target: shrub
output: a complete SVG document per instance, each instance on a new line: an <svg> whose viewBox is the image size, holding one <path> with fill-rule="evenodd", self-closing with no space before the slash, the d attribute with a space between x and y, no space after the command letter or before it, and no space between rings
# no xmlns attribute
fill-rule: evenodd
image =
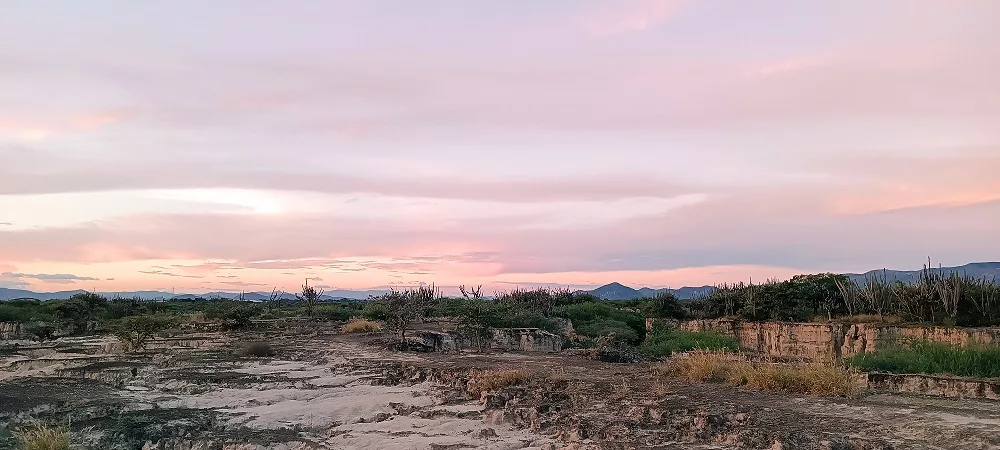
<svg viewBox="0 0 1000 450"><path fill-rule="evenodd" d="M726 350L735 351L739 350L739 343L735 338L719 333L710 331L702 332L691 332L668 328L661 328L657 327L650 333L641 348L644 353L651 357L667 357L674 353L695 350Z"/></svg>
<svg viewBox="0 0 1000 450"><path fill-rule="evenodd" d="M639 337L636 331L626 323L618 320L604 318L578 324L575 328L577 333L588 337L595 338L611 335L614 335L616 339L625 342L637 342Z"/></svg>
<svg viewBox="0 0 1000 450"><path fill-rule="evenodd" d="M400 291L393 289L388 293L374 298L373 301L381 305L385 312L385 328L397 334L401 342L406 342L406 331L417 321L424 317L428 308L433 304L438 295L437 289L433 285Z"/></svg>
<svg viewBox="0 0 1000 450"><path fill-rule="evenodd" d="M361 313L361 317L373 321L384 321L388 316L388 311L384 305L374 302L367 302L363 307Z"/></svg>
<svg viewBox="0 0 1000 450"><path fill-rule="evenodd" d="M596 347L594 353L594 357L600 361L614 363L632 363L639 362L642 358L641 354L633 347L615 337L614 334L601 337L595 340Z"/></svg>
<svg viewBox="0 0 1000 450"><path fill-rule="evenodd" d="M69 450L70 440L69 430L64 427L54 427L41 424L37 424L32 427L16 433L16 437L21 443L23 450Z"/></svg>
<svg viewBox="0 0 1000 450"><path fill-rule="evenodd" d="M343 333L364 333L381 331L382 327L379 323L360 318L350 320L347 324L342 326L341 331Z"/></svg>
<svg viewBox="0 0 1000 450"><path fill-rule="evenodd" d="M639 303L639 307L646 317L682 320L688 317L687 312L674 294L667 292L662 292L656 294L653 298L645 299Z"/></svg>
<svg viewBox="0 0 1000 450"><path fill-rule="evenodd" d="M35 340L41 342L50 340L54 338L56 331L55 327L50 324L42 322L37 322L29 325L25 328L25 332Z"/></svg>
<svg viewBox="0 0 1000 450"><path fill-rule="evenodd" d="M314 307L314 317L330 321L344 321L349 319L358 313L358 310L346 306L341 304L320 304Z"/></svg>
<svg viewBox="0 0 1000 450"><path fill-rule="evenodd" d="M958 347L936 342L917 341L909 344L882 349L875 352L857 355L848 361L863 371L881 371L895 373L949 374L959 376L990 378L1000 377L1000 346L979 344L962 347Z"/></svg>
<svg viewBox="0 0 1000 450"><path fill-rule="evenodd" d="M259 307L251 303L247 302L227 300L220 300L212 302L203 309L203 317L206 319L221 322L224 328L235 330L248 328L253 320L261 311Z"/></svg>
<svg viewBox="0 0 1000 450"><path fill-rule="evenodd" d="M636 344L640 341L645 332L645 317L639 312L618 307L610 302L603 301L572 304L556 308L555 315L571 319L578 333L592 338L596 338L607 335L613 332L621 340Z"/></svg>
<svg viewBox="0 0 1000 450"><path fill-rule="evenodd" d="M471 375L467 385L467 391L474 396L481 396L483 392L493 391L511 386L525 383L536 377L536 374L525 370L511 369L506 370L498 370L474 371Z"/></svg>
<svg viewBox="0 0 1000 450"><path fill-rule="evenodd" d="M164 315L143 315L139 316L130 316L114 321L109 324L109 328L114 335L125 345L126 350L144 350L150 338L157 332L168 329L176 324L176 318Z"/></svg>
<svg viewBox="0 0 1000 450"><path fill-rule="evenodd" d="M256 357L270 357L276 354L275 350L266 342L253 342L242 346L241 351L242 355Z"/></svg>

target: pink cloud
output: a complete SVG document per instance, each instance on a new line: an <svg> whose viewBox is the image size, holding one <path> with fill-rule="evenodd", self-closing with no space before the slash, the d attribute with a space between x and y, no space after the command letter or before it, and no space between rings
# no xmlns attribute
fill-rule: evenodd
<svg viewBox="0 0 1000 450"><path fill-rule="evenodd" d="M90 131L134 117L139 114L137 110L129 108L102 111L98 111L47 121L30 121L0 117L0 134L6 134L11 135L20 140L29 141L39 141L68 132L83 132Z"/></svg>
<svg viewBox="0 0 1000 450"><path fill-rule="evenodd" d="M765 64L750 71L751 76L765 77L774 76L822 67L831 63L829 58L823 55L814 55L802 56L789 59L776 61Z"/></svg>
<svg viewBox="0 0 1000 450"><path fill-rule="evenodd" d="M605 2L603 7L589 11L580 19L580 23L587 32L594 36L607 36L632 32L641 32L658 26L680 13L686 2L682 0L627 0L623 2Z"/></svg>

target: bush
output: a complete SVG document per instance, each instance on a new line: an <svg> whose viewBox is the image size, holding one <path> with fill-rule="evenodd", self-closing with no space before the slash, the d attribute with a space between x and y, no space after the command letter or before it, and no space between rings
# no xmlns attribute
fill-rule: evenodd
<svg viewBox="0 0 1000 450"><path fill-rule="evenodd" d="M246 356L259 357L270 357L276 354L275 350L266 342L254 342L245 345L240 349L242 354Z"/></svg>
<svg viewBox="0 0 1000 450"><path fill-rule="evenodd" d="M602 318L580 324L575 327L577 333L588 337L595 338L612 335L619 341L633 343L638 341L639 337L635 330L626 323L618 320Z"/></svg>
<svg viewBox="0 0 1000 450"><path fill-rule="evenodd" d="M620 340L635 344L641 340L645 332L645 317L640 312L619 308L610 302L600 301L602 302L590 302L567 305L556 308L555 315L570 319L578 333L593 338L605 336L614 332Z"/></svg>
<svg viewBox="0 0 1000 450"><path fill-rule="evenodd" d="M125 345L126 349L132 351L145 349L150 338L157 332L168 329L176 324L176 318L164 315L143 315L139 316L130 316L114 321L109 324L109 328L114 335Z"/></svg>
<svg viewBox="0 0 1000 450"><path fill-rule="evenodd" d="M314 309L314 317L329 321L346 321L358 313L358 309L351 308L341 304L318 304Z"/></svg>
<svg viewBox="0 0 1000 450"><path fill-rule="evenodd" d="M388 316L388 310L381 304L374 302L367 302L362 309L361 316L367 320L376 321L384 321Z"/></svg>
<svg viewBox="0 0 1000 450"><path fill-rule="evenodd" d="M434 303L428 310L426 315L429 317L457 317L461 316L467 312L471 304L482 302L463 298L452 298L446 297L437 299Z"/></svg>
<svg viewBox="0 0 1000 450"><path fill-rule="evenodd" d="M50 324L42 322L37 322L31 324L26 327L25 332L35 340L41 342L50 340L54 338L56 331L55 327Z"/></svg>
<svg viewBox="0 0 1000 450"><path fill-rule="evenodd" d="M726 350L735 351L739 350L739 343L735 338L716 332L695 332L683 331L671 328L655 328L648 336L646 341L641 346L643 353L654 358L666 357L676 352L682 352L694 350Z"/></svg>
<svg viewBox="0 0 1000 450"><path fill-rule="evenodd" d="M604 336L595 340L596 346L594 353L595 358L603 362L618 363L635 363L642 360L642 355L633 347L618 339L613 334Z"/></svg>
<svg viewBox="0 0 1000 450"><path fill-rule="evenodd" d="M1000 378L1000 345L975 345L960 347L934 342L916 341L907 346L903 345L879 350L873 353L860 354L848 360L851 364L865 371L877 371L907 374L949 374L959 376L986 378Z"/></svg>
<svg viewBox="0 0 1000 450"><path fill-rule="evenodd" d="M68 429L61 427L53 427L41 424L38 424L28 429L15 433L22 446L23 450L69 450L70 446L70 437Z"/></svg>
<svg viewBox="0 0 1000 450"><path fill-rule="evenodd" d="M351 320L341 328L341 333L365 333L381 331L382 327L379 323L360 318Z"/></svg>
<svg viewBox="0 0 1000 450"><path fill-rule="evenodd" d="M234 301L228 300L221 300L210 303L203 311L203 315L205 319L221 322L224 328L232 330L244 329L249 327L254 317L258 316L261 310L258 306L249 302Z"/></svg>

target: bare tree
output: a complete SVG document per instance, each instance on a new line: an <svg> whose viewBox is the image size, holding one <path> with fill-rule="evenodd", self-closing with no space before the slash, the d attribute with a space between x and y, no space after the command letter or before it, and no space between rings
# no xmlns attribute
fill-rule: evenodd
<svg viewBox="0 0 1000 450"><path fill-rule="evenodd" d="M469 300L480 300L483 298L482 289L482 285L478 285L477 287L473 288L467 288L464 284L458 287L463 297Z"/></svg>
<svg viewBox="0 0 1000 450"><path fill-rule="evenodd" d="M278 291L274 288L268 299L267 304L272 312L280 308L280 303L285 294L285 291Z"/></svg>
<svg viewBox="0 0 1000 450"><path fill-rule="evenodd" d="M309 317L313 317L315 305L324 293L323 289L318 290L314 287L308 286L308 277L302 287L301 296L295 295L298 299L306 303L307 310L307 314Z"/></svg>

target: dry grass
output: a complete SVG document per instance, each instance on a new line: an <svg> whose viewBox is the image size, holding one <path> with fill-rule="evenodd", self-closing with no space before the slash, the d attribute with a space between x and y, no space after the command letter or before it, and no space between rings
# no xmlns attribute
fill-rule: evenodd
<svg viewBox="0 0 1000 450"><path fill-rule="evenodd" d="M553 381L570 381L570 375L565 366L560 366L552 369L549 374L548 378Z"/></svg>
<svg viewBox="0 0 1000 450"><path fill-rule="evenodd" d="M36 424L35 426L21 431L15 435L20 442L23 450L69 450L70 438L69 431L64 427L56 427L40 424Z"/></svg>
<svg viewBox="0 0 1000 450"><path fill-rule="evenodd" d="M341 327L341 333L362 333L377 332L382 330L382 327L379 323L359 318L354 318Z"/></svg>
<svg viewBox="0 0 1000 450"><path fill-rule="evenodd" d="M535 373L520 369L511 369L509 370L494 370L476 371L471 375L467 387L467 391L474 396L481 396L483 392L493 391L519 384L525 383L537 377Z"/></svg>
<svg viewBox="0 0 1000 450"><path fill-rule="evenodd" d="M831 397L848 397L854 395L857 388L855 382L855 372L840 366L820 364L810 364L798 366L764 363L752 364L748 363L740 366L745 370L740 378L728 381L732 383L744 385L755 389Z"/></svg>
<svg viewBox="0 0 1000 450"><path fill-rule="evenodd" d="M612 392L609 397L612 401L620 401L625 399L629 397L632 392L632 387L628 384L627 380L623 377L619 383L616 383L612 386L613 388Z"/></svg>
<svg viewBox="0 0 1000 450"><path fill-rule="evenodd" d="M820 364L790 365L776 364L768 361L752 362L736 354L705 352L693 352L688 355L663 364L655 369L657 374L679 377L690 381L707 382L723 382L735 386L744 386L755 389L799 394L837 397L846 397L854 395L857 390L857 370L834 365Z"/></svg>

